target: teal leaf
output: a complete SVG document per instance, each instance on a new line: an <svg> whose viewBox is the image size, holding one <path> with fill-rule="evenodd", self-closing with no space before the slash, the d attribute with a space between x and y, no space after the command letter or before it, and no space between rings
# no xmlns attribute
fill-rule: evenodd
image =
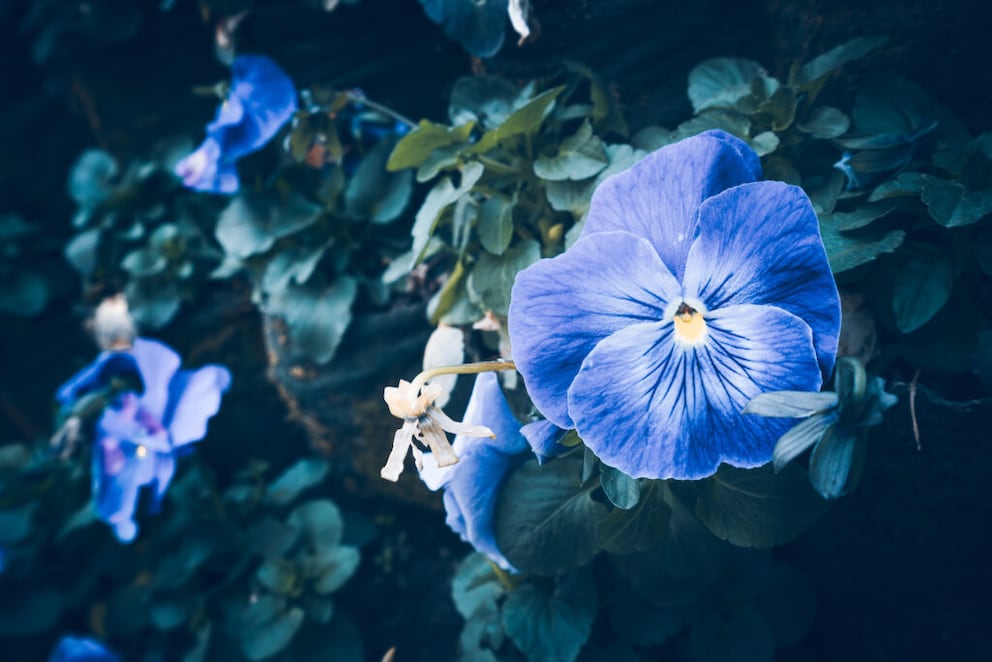
<svg viewBox="0 0 992 662"><path fill-rule="evenodd" d="M837 395L832 392L784 391L774 391L760 394L751 399L743 409L743 413L772 417L805 418L836 407L838 403Z"/></svg>
<svg viewBox="0 0 992 662"><path fill-rule="evenodd" d="M904 333L909 333L921 327L932 319L948 303L953 285L952 265L948 257L939 250L919 245L912 252L912 256L895 272L893 289L892 308L897 328Z"/></svg>
<svg viewBox="0 0 992 662"><path fill-rule="evenodd" d="M101 236L101 231L98 227L78 233L66 245L64 251L66 259L78 272L84 276L90 275L96 267L98 250Z"/></svg>
<svg viewBox="0 0 992 662"><path fill-rule="evenodd" d="M279 251L265 266L261 281L261 290L267 295L277 294L289 286L291 282L300 285L305 284L313 274L318 264L326 251L326 246L322 245L315 246L292 246Z"/></svg>
<svg viewBox="0 0 992 662"><path fill-rule="evenodd" d="M624 595L611 606L610 621L615 632L626 641L638 646L658 646L665 643L691 623L697 616L698 608L693 599L688 602L682 596L676 595L657 595L658 603L648 601L636 595Z"/></svg>
<svg viewBox="0 0 992 662"><path fill-rule="evenodd" d="M170 601L152 603L149 609L149 619L152 625L160 631L164 632L174 630L187 621L187 611L180 604Z"/></svg>
<svg viewBox="0 0 992 662"><path fill-rule="evenodd" d="M451 596L458 612L466 620L459 638L459 648L464 658L481 659L503 645L504 636L500 603L505 591L490 561L482 553L471 553L458 565L452 583Z"/></svg>
<svg viewBox="0 0 992 662"><path fill-rule="evenodd" d="M588 639L597 610L597 597L595 584L589 572L577 572L556 578L554 590L549 594L530 583L521 585L508 595L503 610L503 623L507 634L530 662L572 662Z"/></svg>
<svg viewBox="0 0 992 662"><path fill-rule="evenodd" d="M345 209L349 214L358 218L370 218L373 223L384 224L397 219L403 212L412 194L413 186L413 174L409 171L395 173L387 172L386 163L394 143L392 140L382 140L369 151L359 164L347 185L344 194Z"/></svg>
<svg viewBox="0 0 992 662"><path fill-rule="evenodd" d="M295 348L318 364L326 364L332 359L351 321L351 308L357 294L357 282L349 276L339 276L331 287L321 290L309 287L290 286L270 299L266 306L266 312L282 317L288 326L290 339Z"/></svg>
<svg viewBox="0 0 992 662"><path fill-rule="evenodd" d="M467 151L474 153L482 153L490 150L502 142L519 135L532 135L538 132L544 120L552 110L557 97L565 90L565 86L558 86L536 96L510 114L504 122L497 127L486 132L478 142Z"/></svg>
<svg viewBox="0 0 992 662"><path fill-rule="evenodd" d="M555 156L551 157L541 156L533 162L533 171L537 176L549 181L572 180L582 180L596 175L608 165L609 161L603 140L593 134L591 125L587 119L574 134L564 139L561 143Z"/></svg>
<svg viewBox="0 0 992 662"><path fill-rule="evenodd" d="M449 170L455 168L460 161L461 153L465 146L464 144L457 144L435 149L431 154L416 170L416 180L421 183L429 181L433 179L443 170Z"/></svg>
<svg viewBox="0 0 992 662"><path fill-rule="evenodd" d="M284 601L273 596L262 596L246 607L243 613L243 623L240 632L241 647L246 657L253 661L265 659L274 656L288 646L302 625L305 614L301 608L293 607L284 611Z"/></svg>
<svg viewBox="0 0 992 662"><path fill-rule="evenodd" d="M777 475L769 464L755 469L741 469L724 465L715 475L705 480L695 506L695 513L711 532L719 538L741 547L767 548L791 541L811 526L825 510L826 504L811 489L805 473L794 465L788 465Z"/></svg>
<svg viewBox="0 0 992 662"><path fill-rule="evenodd" d="M90 209L106 199L112 188L112 181L117 175L119 171L116 161L107 153L98 149L89 149L82 153L70 170L67 186L69 194L81 208Z"/></svg>
<svg viewBox="0 0 992 662"><path fill-rule="evenodd" d="M882 201L863 205L852 212L836 212L831 216L832 222L836 223L838 230L845 231L860 229L869 225L875 221L886 216L897 208L897 204L892 201Z"/></svg>
<svg viewBox="0 0 992 662"><path fill-rule="evenodd" d="M489 129L500 125L521 105L526 102L530 91L520 87L503 77L481 75L483 76L465 76L458 79L452 87L448 110L449 121L454 125L463 125L473 121Z"/></svg>
<svg viewBox="0 0 992 662"><path fill-rule="evenodd" d="M4 282L0 283L0 312L25 317L31 316L41 312L47 303L49 296L49 287L44 278L35 273L25 270L18 270Z"/></svg>
<svg viewBox="0 0 992 662"><path fill-rule="evenodd" d="M601 171L592 179L576 182L570 180L554 181L548 181L546 185L546 194L550 205L557 211L569 211L577 218L583 217L588 208L593 191L603 180L612 175L626 170L646 155L645 151L633 148L629 145L624 144L606 145L606 151L609 158L609 165Z"/></svg>
<svg viewBox="0 0 992 662"><path fill-rule="evenodd" d="M857 446L864 446L864 441L860 432L843 426L835 426L820 442L814 449L809 462L809 480L815 490L825 499L832 499L843 495L853 488L856 481L855 477L859 471L852 471L857 460Z"/></svg>
<svg viewBox="0 0 992 662"><path fill-rule="evenodd" d="M969 190L958 182L949 181L928 175L923 175L921 196L932 218L945 227L951 228L966 226L976 223L992 213L992 190L975 191Z"/></svg>
<svg viewBox="0 0 992 662"><path fill-rule="evenodd" d="M600 548L615 554L623 554L654 549L663 542L669 531L669 520L672 512L664 499L663 490L659 481L647 481L641 490L637 503L629 510L618 509L611 512L596 523L595 534L597 544Z"/></svg>
<svg viewBox="0 0 992 662"><path fill-rule="evenodd" d="M855 268L876 259L879 255L892 252L903 243L905 233L901 230L894 230L872 236L850 235L841 233L834 222L822 222L821 227L821 233L831 269L836 274Z"/></svg>
<svg viewBox="0 0 992 662"><path fill-rule="evenodd" d="M598 484L595 480L585 484L581 481L582 459L577 453L539 465L535 459L528 461L509 477L501 492L495 518L495 535L498 546L508 560L520 571L553 576L574 569L590 561L596 553L595 523L607 513L606 506L593 500L591 494Z"/></svg>
<svg viewBox="0 0 992 662"><path fill-rule="evenodd" d="M160 273L165 270L168 265L166 258L159 252L147 249L138 249L128 253L121 261L121 268L134 277L149 277Z"/></svg>
<svg viewBox="0 0 992 662"><path fill-rule="evenodd" d="M886 42L889 38L880 36L872 37L858 37L836 47L816 57L803 65L799 70L797 77L797 84L804 85L818 80L849 62L862 58Z"/></svg>
<svg viewBox="0 0 992 662"><path fill-rule="evenodd" d="M759 156L765 156L772 153L778 148L780 141L777 135L772 131L765 131L755 136L748 141L750 145Z"/></svg>
<svg viewBox="0 0 992 662"><path fill-rule="evenodd" d="M180 295L175 281L162 281L158 279L135 279L128 282L124 290L131 315L138 327L156 329L164 326L171 321L178 312L181 305Z"/></svg>
<svg viewBox="0 0 992 662"><path fill-rule="evenodd" d="M297 573L293 564L283 559L268 559L261 564L256 573L256 578L259 583L274 594L289 596L297 586Z"/></svg>
<svg viewBox="0 0 992 662"><path fill-rule="evenodd" d="M622 510L629 510L637 505L640 493L638 481L619 470L604 464L600 468L600 482L606 496L614 506Z"/></svg>
<svg viewBox="0 0 992 662"><path fill-rule="evenodd" d="M500 316L507 316L511 289L517 274L540 259L540 247L537 241L528 239L505 251L502 255L496 256L486 253L481 255L468 278L467 289L473 303L483 310L491 311Z"/></svg>
<svg viewBox="0 0 992 662"><path fill-rule="evenodd" d="M797 123L796 128L800 131L818 139L831 139L843 135L850 128L850 118L844 113L836 108L828 106L822 106L814 109L804 122Z"/></svg>
<svg viewBox="0 0 992 662"><path fill-rule="evenodd" d="M835 414L816 414L796 424L779 438L773 451L773 465L776 472L780 472L789 462L807 449L818 443L836 422L837 418Z"/></svg>
<svg viewBox="0 0 992 662"><path fill-rule="evenodd" d="M480 207L479 211L478 226L479 239L484 249L490 253L498 256L503 254L509 246L514 231L513 212L515 200L507 200L504 196L494 195L486 200Z"/></svg>
<svg viewBox="0 0 992 662"><path fill-rule="evenodd" d="M241 260L268 251L278 239L291 235L312 225L318 220L322 211L320 206L307 200L298 194L292 193L280 204L270 197L242 195L234 198L220 214L215 231L216 238L227 253Z"/></svg>
<svg viewBox="0 0 992 662"><path fill-rule="evenodd" d="M764 69L755 61L739 58L720 57L707 60L694 67L689 74L688 95L696 114L710 108L731 108L740 100L752 94L752 83L757 79L766 75Z"/></svg>
<svg viewBox="0 0 992 662"><path fill-rule="evenodd" d="M308 502L294 509L287 520L288 524L302 533L311 548L318 550L333 548L340 544L343 533L343 521L339 510L333 502L325 499L321 499Z"/></svg>
<svg viewBox="0 0 992 662"><path fill-rule="evenodd" d="M415 257L410 265L411 269L422 260L443 213L446 209L472 188L481 177L484 171L484 166L478 162L472 161L463 166L460 185L456 188L448 177L443 178L429 191L416 215L415 221L411 231L413 242L411 254Z"/></svg>
<svg viewBox="0 0 992 662"><path fill-rule="evenodd" d="M387 161L386 168L391 171L417 167L424 163L431 155L433 150L467 142L474 127L474 122L469 122L459 127L448 127L432 123L426 120L421 120L418 127L405 136L397 143Z"/></svg>
<svg viewBox="0 0 992 662"><path fill-rule="evenodd" d="M693 136L711 129L720 129L745 140L749 140L752 121L744 114L731 110L720 108L711 108L680 124L671 136L672 142L684 138Z"/></svg>
<svg viewBox="0 0 992 662"><path fill-rule="evenodd" d="M341 545L322 549L315 555L305 557L306 576L312 578L314 591L320 595L328 595L338 590L352 577L360 562L360 553L357 548L345 545Z"/></svg>
<svg viewBox="0 0 992 662"><path fill-rule="evenodd" d="M919 173L905 172L898 175L895 179L887 181L875 188L869 198L869 202L874 202L887 199L894 197L917 195L921 194L924 182L925 175Z"/></svg>
<svg viewBox="0 0 992 662"><path fill-rule="evenodd" d="M0 545L12 545L21 541L27 537L31 530L33 515L38 503L33 502L19 508L0 511Z"/></svg>
<svg viewBox="0 0 992 662"><path fill-rule="evenodd" d="M296 462L271 483L266 493L266 497L268 501L277 505L286 505L295 500L301 493L323 481L329 470L329 465L325 460L314 458L306 458Z"/></svg>

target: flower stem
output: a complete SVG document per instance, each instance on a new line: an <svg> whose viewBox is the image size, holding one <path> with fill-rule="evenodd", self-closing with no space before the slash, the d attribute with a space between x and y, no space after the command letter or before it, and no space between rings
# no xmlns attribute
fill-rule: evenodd
<svg viewBox="0 0 992 662"><path fill-rule="evenodd" d="M404 124L412 129L417 128L417 123L385 105L371 100L359 91L351 90L345 92L346 97L353 102L359 102L392 118Z"/></svg>
<svg viewBox="0 0 992 662"><path fill-rule="evenodd" d="M489 361L432 368L421 372L414 379L411 384L419 391L429 379L440 375L451 374L476 374L486 372L512 370L516 369L515 363L507 360L497 360L493 361Z"/></svg>

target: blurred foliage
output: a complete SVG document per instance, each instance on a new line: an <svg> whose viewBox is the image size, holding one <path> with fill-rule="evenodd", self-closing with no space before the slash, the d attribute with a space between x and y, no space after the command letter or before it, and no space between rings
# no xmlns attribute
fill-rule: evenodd
<svg viewBox="0 0 992 662"><path fill-rule="evenodd" d="M38 314L46 307L52 298L65 294L71 289L72 283L71 275L58 256L60 247L57 239L45 233L39 224L28 222L15 214L2 214L0 218L0 306L0 313L28 317Z"/></svg>

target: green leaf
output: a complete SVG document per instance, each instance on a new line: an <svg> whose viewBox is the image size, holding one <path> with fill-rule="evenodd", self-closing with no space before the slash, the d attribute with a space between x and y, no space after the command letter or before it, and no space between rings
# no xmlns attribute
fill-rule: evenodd
<svg viewBox="0 0 992 662"><path fill-rule="evenodd" d="M268 658L282 651L293 639L303 622L305 614L301 608L293 607L283 612L283 601L270 596L263 596L243 610L243 618L244 622L240 632L241 647L246 657L253 661Z"/></svg>
<svg viewBox="0 0 992 662"><path fill-rule="evenodd" d="M786 391L774 391L760 394L751 399L743 409L743 413L772 417L805 418L836 407L838 403L837 395L832 392Z"/></svg>
<svg viewBox="0 0 992 662"><path fill-rule="evenodd" d="M511 289L517 274L522 270L540 260L540 245L534 239L526 239L497 257L486 252L480 256L468 278L467 285L468 292L474 304L483 310L491 311L500 316L507 316Z"/></svg>
<svg viewBox="0 0 992 662"><path fill-rule="evenodd" d="M351 321L351 308L357 294L357 282L349 276L339 276L331 287L320 291L309 287L290 286L270 299L265 308L265 312L283 317L288 327L290 339L296 349L318 364L326 364L332 359Z"/></svg>
<svg viewBox="0 0 992 662"><path fill-rule="evenodd" d="M796 128L800 131L818 139L831 139L843 135L850 128L850 118L844 113L836 108L828 106L822 106L813 109L806 121L797 124Z"/></svg>
<svg viewBox="0 0 992 662"><path fill-rule="evenodd" d="M118 174L119 170L116 162L112 156L100 149L89 149L82 153L70 170L67 186L69 194L80 206L86 209L94 207L105 199L109 194L112 187L112 181Z"/></svg>
<svg viewBox="0 0 992 662"><path fill-rule="evenodd" d="M448 127L432 123L427 120L421 120L418 127L402 138L396 145L386 164L386 168L391 171L416 167L424 163L435 149L442 148L450 145L467 142L475 125L473 121L457 127Z"/></svg>
<svg viewBox="0 0 992 662"><path fill-rule="evenodd" d="M343 534L343 521L339 510L333 502L325 499L321 499L308 502L294 509L287 520L288 524L301 532L308 541L311 548L316 549L330 549L339 545Z"/></svg>
<svg viewBox="0 0 992 662"><path fill-rule="evenodd" d="M124 290L131 316L139 327L156 329L164 326L171 321L178 312L181 305L180 295L175 281L162 281L158 279L136 279L128 282Z"/></svg>
<svg viewBox="0 0 992 662"><path fill-rule="evenodd" d="M902 333L909 333L921 327L932 319L948 303L953 285L953 276L951 263L947 256L939 250L920 245L915 247L910 258L895 274L892 305L896 326Z"/></svg>
<svg viewBox="0 0 992 662"><path fill-rule="evenodd" d="M491 656L491 650L498 650L502 645L504 638L500 603L505 591L491 563L485 555L478 553L471 553L458 565L452 583L451 594L457 610L466 621L459 638L459 645L463 658L482 659L487 653Z"/></svg>
<svg viewBox="0 0 992 662"><path fill-rule="evenodd" d="M629 510L637 505L640 493L638 481L619 470L604 464L600 468L600 482L605 494L611 503L616 507L623 510Z"/></svg>
<svg viewBox="0 0 992 662"><path fill-rule="evenodd" d="M851 479L859 472L852 472L856 459L857 446L865 446L862 434L855 430L840 426L834 426L815 447L810 458L809 471L810 482L815 490L825 499L832 499L843 495L851 489L856 481Z"/></svg>
<svg viewBox="0 0 992 662"><path fill-rule="evenodd" d="M556 580L553 592L549 595L532 584L524 584L515 589L507 598L503 610L503 623L507 634L530 662L572 662L588 639L597 609L597 597L595 584L590 573L580 572L562 576Z"/></svg>
<svg viewBox="0 0 992 662"><path fill-rule="evenodd" d="M234 198L220 214L215 231L216 238L227 253L241 259L268 251L278 239L291 235L314 224L320 216L323 208L292 192L281 204L271 197L244 194Z"/></svg>
<svg viewBox="0 0 992 662"><path fill-rule="evenodd" d="M646 155L645 151L639 149L635 150L630 145L622 144L606 145L606 151L609 158L609 165L592 179L576 182L570 180L550 181L546 183L546 192L549 203L556 211L569 211L577 218L581 218L587 211L592 194L596 187L609 176L626 170Z"/></svg>
<svg viewBox="0 0 992 662"><path fill-rule="evenodd" d="M292 594L297 585L297 574L294 565L285 559L270 559L263 562L259 567L256 573L256 577L259 583L274 594L288 596Z"/></svg>
<svg viewBox="0 0 992 662"><path fill-rule="evenodd" d="M430 240L436 229L444 211L472 188L481 177L484 171L484 166L477 162L473 161L465 164L462 169L460 186L456 188L448 177L441 178L429 192L416 215L415 221L411 231L413 242L411 254L415 257L410 265L411 269L422 261Z"/></svg>
<svg viewBox="0 0 992 662"><path fill-rule="evenodd" d="M497 127L486 132L476 144L466 151L470 153L483 153L495 147L502 142L519 135L532 135L538 132L544 120L553 108L555 100L565 89L564 85L548 90L536 96L513 112L504 122Z"/></svg>
<svg viewBox="0 0 992 662"><path fill-rule="evenodd" d="M452 87L448 110L449 119L454 126L471 122L478 122L486 128L493 128L503 123L515 109L527 101L530 91L524 90L504 77L481 75L483 76L465 76L458 79Z"/></svg>
<svg viewBox="0 0 992 662"><path fill-rule="evenodd" d="M479 211L478 226L479 239L484 249L494 255L502 255L508 247L513 236L514 227L513 218L513 210L516 200L507 200L504 196L494 195L486 200L481 206Z"/></svg>
<svg viewBox="0 0 992 662"><path fill-rule="evenodd" d="M816 81L849 62L862 58L866 55L886 42L889 38L876 36L874 37L859 37L844 43L816 57L802 66L799 70L796 82L800 85L805 85Z"/></svg>
<svg viewBox="0 0 992 662"><path fill-rule="evenodd" d="M767 548L791 541L810 527L825 510L826 504L811 489L805 473L794 465L787 465L781 473L775 474L769 464L756 469L741 469L724 465L716 474L705 481L695 507L696 514L714 535L735 545L745 547Z"/></svg>
<svg viewBox="0 0 992 662"><path fill-rule="evenodd" d="M901 230L893 230L880 235L875 239L858 235L849 235L841 233L837 228L836 223L824 222L821 226L821 233L832 271L836 274L855 268L876 259L879 255L892 252L903 243L905 233Z"/></svg>
<svg viewBox="0 0 992 662"><path fill-rule="evenodd" d="M749 140L751 125L751 120L745 115L735 111L721 108L711 108L680 124L671 136L673 142L684 138L693 136L711 129L721 129L744 140Z"/></svg>
<svg viewBox="0 0 992 662"><path fill-rule="evenodd" d="M773 131L765 131L755 136L748 141L750 145L759 156L763 156L773 153L778 147L780 142L778 137Z"/></svg>
<svg viewBox="0 0 992 662"><path fill-rule="evenodd" d="M668 534L671 511L664 499L660 481L647 481L635 506L628 510L616 509L596 523L595 534L597 544L600 548L615 554L627 554L633 552L651 550L658 546Z"/></svg>
<svg viewBox="0 0 992 662"><path fill-rule="evenodd" d="M121 261L121 268L132 276L137 277L148 277L161 273L167 267L168 263L164 255L158 252L147 249L138 249L128 253Z"/></svg>
<svg viewBox="0 0 992 662"><path fill-rule="evenodd" d="M720 57L703 61L689 72L688 95L696 114L710 108L731 108L740 100L752 94L752 84L754 80L766 75L764 69L755 61L739 58Z"/></svg>
<svg viewBox="0 0 992 662"><path fill-rule="evenodd" d="M574 180L582 180L594 176L605 168L610 163L603 141L593 134L591 125L587 119L574 134L561 141L557 154L552 157L540 157L533 162L533 171L537 176L549 181Z"/></svg>
<svg viewBox="0 0 992 662"><path fill-rule="evenodd" d="M898 175L895 179L887 181L875 188L869 198L869 202L874 202L894 197L916 195L920 195L922 191L925 176L919 173L905 172Z"/></svg>
<svg viewBox="0 0 992 662"><path fill-rule="evenodd" d="M780 472L790 461L812 446L819 442L837 420L836 413L816 414L798 423L780 437L773 451L773 465L776 472Z"/></svg>
<svg viewBox="0 0 992 662"><path fill-rule="evenodd" d="M329 465L325 460L314 458L305 458L295 463L278 477L268 488L266 495L268 501L277 505L286 505L296 499L301 493L324 480L329 470Z"/></svg>
<svg viewBox="0 0 992 662"><path fill-rule="evenodd" d="M344 194L345 210L350 214L359 218L370 218L373 223L386 224L398 218L403 212L412 194L413 186L413 172L390 173L386 171L386 162L393 145L393 140L381 140L364 157L348 183Z"/></svg>
<svg viewBox="0 0 992 662"><path fill-rule="evenodd" d="M949 228L971 225L983 219L992 212L992 190L972 191L959 183L945 180L928 175L923 175L921 196L932 218L942 225Z"/></svg>
<svg viewBox="0 0 992 662"><path fill-rule="evenodd" d="M836 212L831 215L832 222L836 223L837 227L840 231L847 231L860 229L889 214L897 208L897 204L891 201L884 201L875 203L868 203L851 212Z"/></svg>
<svg viewBox="0 0 992 662"><path fill-rule="evenodd" d="M599 485L594 480L584 485L581 480L582 459L579 453L553 459L541 466L532 458L509 477L500 495L495 518L495 537L499 548L507 559L520 571L548 575L554 575L579 567L592 559L596 552L595 523L607 513L606 506L593 500L590 493Z"/></svg>

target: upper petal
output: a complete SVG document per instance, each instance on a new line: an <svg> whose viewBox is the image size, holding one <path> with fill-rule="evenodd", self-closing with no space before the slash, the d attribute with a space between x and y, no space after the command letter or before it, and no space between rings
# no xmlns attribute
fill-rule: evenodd
<svg viewBox="0 0 992 662"><path fill-rule="evenodd" d="M78 372L56 390L56 398L61 405L66 406L73 404L80 397L90 392L106 387L113 378L128 375L140 378L139 368L131 352L114 350L101 352L93 362Z"/></svg>
<svg viewBox="0 0 992 662"><path fill-rule="evenodd" d="M219 365L207 365L195 371L181 371L176 373L169 386L169 403L162 422L169 431L171 442L174 447L200 440L206 435L207 421L219 410L222 394L230 387L231 375L227 368Z"/></svg>
<svg viewBox="0 0 992 662"><path fill-rule="evenodd" d="M760 175L760 166L757 155L742 141L722 131L712 130L661 148L623 172L607 178L593 193L582 237L605 231L623 230L648 239L673 274L681 280L689 248L697 232L696 213L704 200L728 188L747 182L754 182Z"/></svg>
<svg viewBox="0 0 992 662"><path fill-rule="evenodd" d="M131 352L138 366L144 386L144 392L141 398L142 407L161 422L163 420L169 397L169 385L181 362L179 355L164 343L142 338L136 338Z"/></svg>
<svg viewBox="0 0 992 662"><path fill-rule="evenodd" d="M548 459L556 457L569 451L570 447L559 443L566 431L544 419L530 422L521 427L520 432L524 437L537 458L539 465Z"/></svg>
<svg viewBox="0 0 992 662"><path fill-rule="evenodd" d="M541 260L518 274L511 295L508 324L514 360L533 401L548 420L563 428L573 427L565 395L586 356L598 342L617 330L636 323L661 319L668 301L680 294L681 288L647 240L625 232L609 232L579 240L568 251L550 260Z"/></svg>
<svg viewBox="0 0 992 662"><path fill-rule="evenodd" d="M580 436L602 461L635 477L695 479L713 474L721 461L747 468L769 462L775 442L792 421L742 415L745 404L758 393L775 390L818 390L821 380L808 326L796 316L775 307L744 305L731 307L706 315L708 333L705 343L693 347L676 344L671 321L638 324L620 331L599 343L589 355L569 391L569 405Z"/></svg>
<svg viewBox="0 0 992 662"><path fill-rule="evenodd" d="M230 162L264 146L292 116L297 108L297 93L293 82L277 64L268 57L259 55L239 55L232 64L232 75L231 90L228 102L232 110L225 112L223 105L215 121L208 128L208 133L218 139L226 160ZM238 105L242 109L237 112Z"/></svg>
<svg viewBox="0 0 992 662"><path fill-rule="evenodd" d="M724 306L747 303L778 306L800 317L811 327L818 360L825 378L829 377L836 353L840 324L840 300L821 238L817 217L807 196L800 188L779 182L764 181L736 187L707 200L699 210L699 236L690 250L684 282L686 293L699 299L711 310Z"/></svg>

